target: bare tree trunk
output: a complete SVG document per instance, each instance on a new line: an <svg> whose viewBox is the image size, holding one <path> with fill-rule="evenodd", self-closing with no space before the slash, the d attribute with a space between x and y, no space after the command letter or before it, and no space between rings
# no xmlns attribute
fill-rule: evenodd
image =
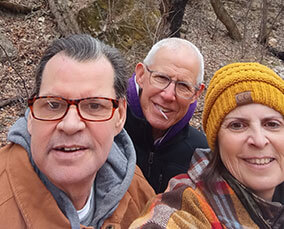
<svg viewBox="0 0 284 229"><path fill-rule="evenodd" d="M72 34L79 33L81 32L79 28L78 24L74 16L71 12L67 5L66 0L48 0L49 7L51 11L55 18L58 25L59 32L64 36L66 36Z"/></svg>
<svg viewBox="0 0 284 229"><path fill-rule="evenodd" d="M277 21L280 16L281 18L281 14L282 14L284 9L284 5L281 6L281 8L276 16L273 21L272 24L268 30L267 27L267 1L265 0L262 1L266 2L266 7L264 8L263 9L263 14L260 34L259 38L259 42L262 44L266 44L268 38L272 30L274 25ZM265 13L266 15L264 15L264 11L266 11ZM264 5L262 6L264 7ZM263 28L264 27L266 28ZM266 32L263 32L264 31Z"/></svg>
<svg viewBox="0 0 284 229"><path fill-rule="evenodd" d="M228 31L231 38L235 40L240 41L242 38L237 26L226 10L222 4L220 0L210 0L210 1L215 13L216 13L218 19L224 24Z"/></svg>
<svg viewBox="0 0 284 229"><path fill-rule="evenodd" d="M246 51L246 40L247 30L248 16L249 12L251 9L252 4L253 0L250 0L248 3L247 9L244 19L245 19L244 21L243 36L241 48L241 59L243 59L245 55Z"/></svg>
<svg viewBox="0 0 284 229"><path fill-rule="evenodd" d="M267 5L267 0L262 0L262 18L260 31L259 38L259 42L262 44L266 44L267 40L267 18L268 14Z"/></svg>
<svg viewBox="0 0 284 229"><path fill-rule="evenodd" d="M160 7L161 14L163 18L163 23L165 34L166 32L165 36L176 37L180 37L180 30L182 23L183 18L186 5L188 1L189 0L162 0Z"/></svg>

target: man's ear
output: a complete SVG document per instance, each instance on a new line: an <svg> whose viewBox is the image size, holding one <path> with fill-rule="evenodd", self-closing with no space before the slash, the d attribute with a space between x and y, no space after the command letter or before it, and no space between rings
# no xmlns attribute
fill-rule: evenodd
<svg viewBox="0 0 284 229"><path fill-rule="evenodd" d="M126 99L124 98L119 100L119 106L117 110L118 110L118 117L115 124L116 132L116 136L119 132L120 133L124 126L126 119L126 114L127 106Z"/></svg>
<svg viewBox="0 0 284 229"><path fill-rule="evenodd" d="M205 88L205 86L202 82L199 87L199 89L196 93L196 100L199 96L200 98L200 96Z"/></svg>
<svg viewBox="0 0 284 229"><path fill-rule="evenodd" d="M205 86L202 82L199 86L199 88L196 92L194 96L192 97L191 102L192 103L198 99L202 93L205 88Z"/></svg>
<svg viewBox="0 0 284 229"><path fill-rule="evenodd" d="M28 115L27 124L27 128L30 135L31 135L32 125L32 118L33 120L31 112L31 110Z"/></svg>
<svg viewBox="0 0 284 229"><path fill-rule="evenodd" d="M136 65L135 70L136 77L136 81L141 89L142 87L143 89L143 84L145 76L144 77L145 73L144 75L145 71L144 64L140 62Z"/></svg>

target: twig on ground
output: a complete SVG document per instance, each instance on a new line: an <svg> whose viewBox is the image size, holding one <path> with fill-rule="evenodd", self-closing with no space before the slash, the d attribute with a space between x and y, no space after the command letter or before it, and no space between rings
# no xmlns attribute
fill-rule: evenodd
<svg viewBox="0 0 284 229"><path fill-rule="evenodd" d="M15 96L15 97L7 99L1 100L0 103L0 108L2 108L8 105L21 99L21 97L19 96Z"/></svg>

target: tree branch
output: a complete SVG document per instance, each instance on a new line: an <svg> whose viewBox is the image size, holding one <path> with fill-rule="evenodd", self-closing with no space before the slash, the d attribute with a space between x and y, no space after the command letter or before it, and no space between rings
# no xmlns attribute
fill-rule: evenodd
<svg viewBox="0 0 284 229"><path fill-rule="evenodd" d="M7 11L11 13L22 14L28 14L34 9L23 5L18 4L9 2L7 1L0 1L0 9L3 10Z"/></svg>
<svg viewBox="0 0 284 229"><path fill-rule="evenodd" d="M13 65L12 61L11 61L9 56L6 51L4 47L0 44L0 48L2 49L5 54L10 65L19 77L21 80L23 84L24 90L25 88L26 97L29 98L29 94L26 86L25 81L22 76L21 76Z"/></svg>

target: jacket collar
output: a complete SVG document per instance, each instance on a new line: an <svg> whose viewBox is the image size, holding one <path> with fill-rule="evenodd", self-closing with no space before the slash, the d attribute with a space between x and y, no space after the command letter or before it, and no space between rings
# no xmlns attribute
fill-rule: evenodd
<svg viewBox="0 0 284 229"><path fill-rule="evenodd" d="M9 179L11 183L12 191L14 193L15 199L28 228L71 228L68 220L60 210L58 207L56 202L51 194L44 185L39 178L32 167L30 162L26 151L20 146L15 144L11 149L12 152L9 152L9 157L7 165L8 175L9 173Z"/></svg>

